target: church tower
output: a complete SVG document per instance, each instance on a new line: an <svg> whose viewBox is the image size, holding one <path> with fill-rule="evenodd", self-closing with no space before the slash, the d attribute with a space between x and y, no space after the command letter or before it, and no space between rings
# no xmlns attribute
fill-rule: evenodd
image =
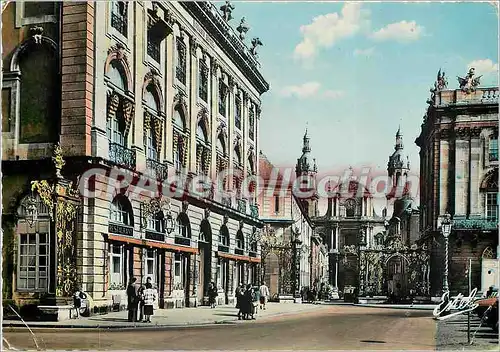
<svg viewBox="0 0 500 352"><path fill-rule="evenodd" d="M410 163L408 157L404 155L404 148L402 134L399 127L396 134L396 140L393 153L389 158L387 170L390 181L388 192L386 197L387 201L386 212L382 214L385 218L392 216L394 208L394 201L406 196L406 187L407 179L410 169Z"/></svg>
<svg viewBox="0 0 500 352"><path fill-rule="evenodd" d="M297 159L296 172L296 176L297 178L301 177L302 179L299 186L300 192L305 193L312 194L312 196L305 198L301 197L302 204L306 207L308 215L311 217L317 216L318 196L316 186L316 181L317 169L316 160L312 158L310 154L311 150L310 145L310 140L307 129L306 129L303 140L302 156Z"/></svg>

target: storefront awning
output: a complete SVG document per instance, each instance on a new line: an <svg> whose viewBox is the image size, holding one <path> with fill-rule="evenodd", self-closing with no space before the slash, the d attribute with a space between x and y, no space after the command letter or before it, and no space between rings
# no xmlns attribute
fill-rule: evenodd
<svg viewBox="0 0 500 352"><path fill-rule="evenodd" d="M158 242L129 237L114 235L109 234L107 239L111 240L144 246L156 248L161 248L173 251L179 251L183 252L194 253L194 254L198 253L198 249L194 248L165 243Z"/></svg>
<svg viewBox="0 0 500 352"><path fill-rule="evenodd" d="M237 261L251 262L256 263L260 263L261 261L261 259L247 256L236 255L218 251L217 254L218 257L224 258Z"/></svg>

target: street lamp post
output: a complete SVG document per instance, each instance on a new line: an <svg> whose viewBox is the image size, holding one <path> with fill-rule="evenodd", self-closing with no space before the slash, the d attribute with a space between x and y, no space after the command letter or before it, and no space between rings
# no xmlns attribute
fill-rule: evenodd
<svg viewBox="0 0 500 352"><path fill-rule="evenodd" d="M449 240L449 236L451 232L452 224L451 217L447 212L443 217L443 219L441 223L441 231L445 240L445 265L444 276L443 289L444 293L449 291L448 278L448 260Z"/></svg>

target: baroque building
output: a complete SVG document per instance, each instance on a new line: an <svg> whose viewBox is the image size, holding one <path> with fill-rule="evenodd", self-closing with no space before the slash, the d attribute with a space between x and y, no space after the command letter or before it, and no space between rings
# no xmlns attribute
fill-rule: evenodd
<svg viewBox="0 0 500 352"><path fill-rule="evenodd" d="M259 171L263 181L259 190L259 202L260 216L265 225L261 236L262 278L269 287L272 298L281 302L292 301L301 302L301 291L316 285L325 278L326 260L326 249L320 237L314 233L314 229L308 209L302 201L296 194L293 185L292 175L285 170L277 168L261 153L259 159Z"/></svg>
<svg viewBox="0 0 500 352"><path fill-rule="evenodd" d="M248 184L244 179L258 174L260 98L270 87L260 72L257 51L261 39L245 39L249 28L243 19L235 31L230 23L233 6L227 4L218 9L209 2L133 2L112 1L76 3L34 2L10 2L3 11L3 104L2 139L4 263L4 296L20 305L35 303L47 312L65 316L61 307L78 285L91 296L95 313L126 304L125 287L133 276L142 282L149 276L158 289L160 308L191 307L206 303L208 282L217 282L220 304L233 302L236 282L256 281L259 276L260 250L255 235L262 226L254 193L244 191L255 189L255 182ZM232 170L217 181L223 170Z"/></svg>
<svg viewBox="0 0 500 352"><path fill-rule="evenodd" d="M498 87L480 87L480 77L475 76L475 71L472 67L464 78L458 76L459 88L449 88L445 73L440 71L431 93L419 136L415 142L420 148L420 172L421 176L420 189L420 227L422 231L420 242L427 244L432 251L431 260L431 290L433 295L440 295L444 288L443 278L448 275L449 287L452 294L468 292L468 281L466 271L468 267L468 260L472 259L472 269L471 274L472 286L484 291L492 284L498 286L498 99ZM446 215L451 215L452 227L447 246L441 230L441 224Z"/></svg>

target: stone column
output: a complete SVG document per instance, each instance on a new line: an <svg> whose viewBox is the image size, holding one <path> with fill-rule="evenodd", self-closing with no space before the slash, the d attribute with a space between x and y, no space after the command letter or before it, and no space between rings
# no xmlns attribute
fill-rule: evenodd
<svg viewBox="0 0 500 352"><path fill-rule="evenodd" d="M449 168L450 164L449 145L449 130L441 130L440 149L440 167L439 182L440 186L439 205L439 210L440 214L446 214L449 202L448 195L448 190L451 186L449 183Z"/></svg>
<svg viewBox="0 0 500 352"><path fill-rule="evenodd" d="M457 135L455 143L455 217L466 216L467 208L468 187L468 183L469 147L469 143L466 139L468 130L460 129L455 131Z"/></svg>
<svg viewBox="0 0 500 352"><path fill-rule="evenodd" d="M481 149L481 145L479 137L479 130L471 135L470 148L471 146L471 161L470 159L471 167L470 184L473 186L470 189L470 217L480 217L482 216L480 204L480 198L479 187L476 186L480 184L480 178L481 166L480 161Z"/></svg>

